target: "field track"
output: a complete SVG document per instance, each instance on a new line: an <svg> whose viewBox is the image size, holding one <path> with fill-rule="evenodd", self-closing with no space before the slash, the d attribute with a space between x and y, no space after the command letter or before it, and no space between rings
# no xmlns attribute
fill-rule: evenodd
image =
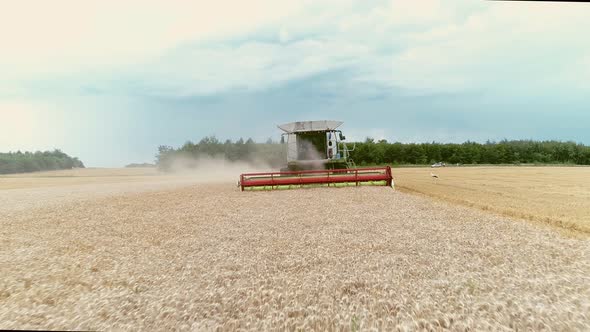
<svg viewBox="0 0 590 332"><path fill-rule="evenodd" d="M102 183L89 183L61 186L57 183L40 188L0 189L0 328L111 330L190 330L281 329L352 330L408 328L499 330L511 329L554 330L590 330L590 240L569 237L546 227L380 187L328 189L324 188L270 192L240 192L233 183L195 183L195 179L151 179Z"/></svg>

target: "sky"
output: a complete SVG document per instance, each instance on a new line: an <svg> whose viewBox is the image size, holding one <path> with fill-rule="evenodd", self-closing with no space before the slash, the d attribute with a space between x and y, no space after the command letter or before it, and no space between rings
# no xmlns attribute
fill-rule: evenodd
<svg viewBox="0 0 590 332"><path fill-rule="evenodd" d="M0 0L0 152L60 149L92 167L120 167L133 162L153 162L159 145L180 146L188 140L195 142L212 134L222 140L252 137L255 141L280 140L279 123L307 120L340 120L348 141L369 137L404 142L454 142L511 139L569 140L590 144L590 20L590 4L580 3L501 2L473 0L367 1L335 0L278 1L274 0L227 1L75 0Z"/></svg>

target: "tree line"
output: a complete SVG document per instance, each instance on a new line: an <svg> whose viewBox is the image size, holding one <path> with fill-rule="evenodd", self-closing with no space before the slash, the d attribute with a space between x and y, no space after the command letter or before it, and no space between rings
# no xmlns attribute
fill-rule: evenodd
<svg viewBox="0 0 590 332"><path fill-rule="evenodd" d="M76 157L71 157L58 149L53 151L21 152L22 151L4 153L0 153L0 174L6 174L53 170L70 169L76 167L83 168L84 164Z"/></svg>
<svg viewBox="0 0 590 332"><path fill-rule="evenodd" d="M380 164L405 165L425 165L441 162L452 164L566 164L590 165L590 147L579 143L554 141L512 140L503 140L499 142L492 142L480 143L468 141L460 144L450 143L402 143L398 142L392 143L382 140L377 141L368 137L364 142L347 143L349 149L355 149L349 154L356 164L361 166ZM196 158L205 156L212 157L220 157L231 161L262 162L277 168L286 162L286 148L283 141L275 142L270 139L263 143L256 143L252 139L235 141L227 140L223 142L219 140L214 136L209 136L196 143L189 141L177 149L169 146L160 146L156 158L156 163L160 169L167 170L175 158L179 157Z"/></svg>
<svg viewBox="0 0 590 332"><path fill-rule="evenodd" d="M590 146L572 142L520 140L503 140L499 142L492 142L480 143L468 141L460 144L446 143L392 143L382 140L376 142L368 137L364 142L356 144L356 148L351 154L356 163L361 165L372 164L397 164L401 165L408 164L421 165L442 162L453 164L564 164L590 165Z"/></svg>

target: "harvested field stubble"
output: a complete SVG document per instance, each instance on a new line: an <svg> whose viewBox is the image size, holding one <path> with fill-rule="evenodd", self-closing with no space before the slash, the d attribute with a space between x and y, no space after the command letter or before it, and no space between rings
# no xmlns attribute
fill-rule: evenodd
<svg viewBox="0 0 590 332"><path fill-rule="evenodd" d="M417 193L450 202L490 211L512 217L525 219L583 233L590 234L590 167L484 167L411 168L394 168L394 174L397 188L405 192ZM440 177L435 180L430 175L431 171Z"/></svg>
<svg viewBox="0 0 590 332"><path fill-rule="evenodd" d="M1 216L0 276L0 328L188 330L281 329L353 330L407 328L500 330L505 329L590 330L590 241L568 238L537 226L378 187L323 189L241 193L230 184L200 184L168 191L116 195L91 201L38 208L6 218Z"/></svg>

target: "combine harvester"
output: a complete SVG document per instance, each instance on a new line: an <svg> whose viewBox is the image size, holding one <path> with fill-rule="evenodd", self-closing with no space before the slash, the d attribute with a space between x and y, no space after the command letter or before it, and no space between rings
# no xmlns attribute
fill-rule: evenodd
<svg viewBox="0 0 590 332"><path fill-rule="evenodd" d="M293 122L278 126L287 137L287 165L278 172L252 173L241 174L238 184L242 191L247 190L266 190L329 186L340 187L346 186L377 185L393 187L393 179L390 167L357 168L348 153L354 149L349 149L344 141L345 137L340 130L335 130L344 122L336 121L306 121L304 122Z"/></svg>

